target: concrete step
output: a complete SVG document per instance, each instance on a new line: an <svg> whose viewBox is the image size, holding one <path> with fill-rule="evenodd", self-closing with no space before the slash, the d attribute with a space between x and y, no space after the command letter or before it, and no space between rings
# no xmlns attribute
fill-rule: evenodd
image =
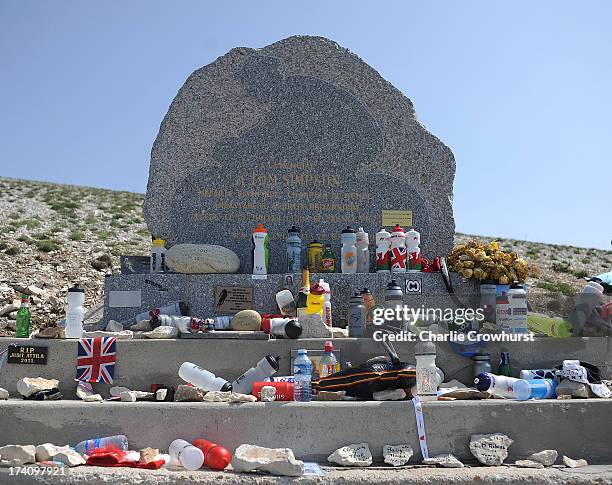
<svg viewBox="0 0 612 485"><path fill-rule="evenodd" d="M382 460L382 445L408 443L415 449L415 463L420 456L412 401L392 402L369 402L251 403L232 405L224 403L154 403L150 402L122 403L118 402L84 403L77 401L34 402L12 399L0 403L0 444L37 444L43 442L70 444L89 438L123 433L128 437L131 447L135 449L150 446L166 450L175 437L190 440L202 437L220 443L232 451L241 444L249 443L270 447L290 447L301 460L325 462L328 455L339 447L351 443L368 442L376 460ZM430 454L452 453L465 462L474 461L469 449L470 434L502 432L514 440L509 450L509 462L545 449L554 449L573 458L585 458L592 464L611 463L612 421L608 417L612 410L612 400L593 399L565 401L549 400L518 402L497 400L479 401L432 402L422 404Z"/></svg>

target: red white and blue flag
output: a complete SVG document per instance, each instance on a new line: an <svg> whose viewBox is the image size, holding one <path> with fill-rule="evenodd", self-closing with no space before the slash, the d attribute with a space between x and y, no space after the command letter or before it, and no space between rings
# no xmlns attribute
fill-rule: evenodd
<svg viewBox="0 0 612 485"><path fill-rule="evenodd" d="M95 338L84 338L79 340L77 362L77 372L76 379L80 381L91 382L103 382L109 384L113 383L116 358L116 337L97 337Z"/></svg>

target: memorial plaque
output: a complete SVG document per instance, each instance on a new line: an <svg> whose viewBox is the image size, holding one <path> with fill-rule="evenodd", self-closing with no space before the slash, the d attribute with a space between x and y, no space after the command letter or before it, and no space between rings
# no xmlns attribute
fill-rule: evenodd
<svg viewBox="0 0 612 485"><path fill-rule="evenodd" d="M46 365L48 356L48 347L23 345L9 345L8 350L8 357L7 362L10 364L25 364Z"/></svg>
<svg viewBox="0 0 612 485"><path fill-rule="evenodd" d="M242 310L252 309L253 299L253 287L225 286L215 286L214 291L214 309L219 312L228 313L236 313Z"/></svg>
<svg viewBox="0 0 612 485"><path fill-rule="evenodd" d="M175 98L161 126L153 148L144 212L151 233L170 242L222 244L236 252L241 260L241 272L250 272L251 229L262 222L270 235L270 273L282 273L285 268L285 241L288 228L294 224L301 227L304 244L313 239L332 244L334 252L339 254L341 230L347 226L364 226L373 244L375 232L398 216L421 232L423 253L428 258L449 253L453 243L452 185L456 166L451 151L417 121L411 101L353 53L326 38L301 36L289 38L261 49L237 48L191 75Z"/></svg>

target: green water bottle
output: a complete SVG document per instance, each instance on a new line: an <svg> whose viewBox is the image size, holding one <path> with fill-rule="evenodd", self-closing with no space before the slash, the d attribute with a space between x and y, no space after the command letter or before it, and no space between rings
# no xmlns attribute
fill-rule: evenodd
<svg viewBox="0 0 612 485"><path fill-rule="evenodd" d="M30 334L30 328L31 314L29 308L29 301L27 295L22 295L21 300L21 305L20 309L17 314L16 321L16 338L29 338Z"/></svg>

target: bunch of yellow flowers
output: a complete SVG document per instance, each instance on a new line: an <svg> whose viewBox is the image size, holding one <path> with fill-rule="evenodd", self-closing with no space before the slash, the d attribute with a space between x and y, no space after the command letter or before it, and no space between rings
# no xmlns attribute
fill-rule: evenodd
<svg viewBox="0 0 612 485"><path fill-rule="evenodd" d="M485 244L478 240L472 240L464 244L458 245L452 251L447 260L451 269L466 278L474 278L482 281L490 279L500 284L507 284L515 282L524 283L528 277L539 275L539 269L535 266L530 264L524 259L519 257L517 253L501 251L499 243L495 241Z"/></svg>

